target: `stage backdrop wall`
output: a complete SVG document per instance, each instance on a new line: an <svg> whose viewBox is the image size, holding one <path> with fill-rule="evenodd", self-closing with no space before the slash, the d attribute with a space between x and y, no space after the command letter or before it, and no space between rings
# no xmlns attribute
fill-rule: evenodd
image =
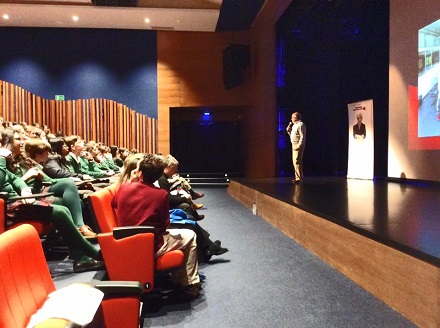
<svg viewBox="0 0 440 328"><path fill-rule="evenodd" d="M349 126L348 143L349 147L348 154L348 161L347 178L372 179L374 175L374 141L373 106L373 100L366 100L359 102L348 104L348 118Z"/></svg>
<svg viewBox="0 0 440 328"><path fill-rule="evenodd" d="M34 94L46 99L54 99L56 95L64 95L66 100L98 98L109 99L123 104L142 114L157 119L157 60L156 31L93 29L19 28L0 28L0 39L3 47L0 53L0 79L16 85Z"/></svg>
<svg viewBox="0 0 440 328"><path fill-rule="evenodd" d="M428 80L429 75L439 71L440 65L439 59L440 37L440 2L436 0L407 1L403 0L390 0L390 50L389 79L389 132L388 155L388 176L394 178L407 178L421 180L440 181L440 126L438 107L438 73Z"/></svg>

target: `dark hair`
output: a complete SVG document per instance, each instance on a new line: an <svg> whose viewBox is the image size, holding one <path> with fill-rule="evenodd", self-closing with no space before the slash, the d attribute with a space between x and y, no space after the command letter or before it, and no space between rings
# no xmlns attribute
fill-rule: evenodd
<svg viewBox="0 0 440 328"><path fill-rule="evenodd" d="M117 155L118 151L118 147L114 145L110 146L110 152L112 155L114 159Z"/></svg>
<svg viewBox="0 0 440 328"><path fill-rule="evenodd" d="M62 149L65 143L64 139L62 138L56 137L58 138L53 138L49 139L49 142L51 146L53 152L58 153L56 154L62 155Z"/></svg>
<svg viewBox="0 0 440 328"><path fill-rule="evenodd" d="M163 171L166 166L164 159L160 156L153 154L147 154L139 163L139 169L143 175L143 181L149 183L153 183L161 177L163 173Z"/></svg>

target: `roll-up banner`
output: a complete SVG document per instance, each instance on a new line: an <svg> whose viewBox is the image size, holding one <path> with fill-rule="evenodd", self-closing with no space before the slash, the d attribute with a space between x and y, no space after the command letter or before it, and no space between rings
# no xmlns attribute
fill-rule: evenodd
<svg viewBox="0 0 440 328"><path fill-rule="evenodd" d="M368 179L373 179L374 175L374 136L373 113L373 100L371 99L348 104L349 139L348 148L348 161L347 178Z"/></svg>

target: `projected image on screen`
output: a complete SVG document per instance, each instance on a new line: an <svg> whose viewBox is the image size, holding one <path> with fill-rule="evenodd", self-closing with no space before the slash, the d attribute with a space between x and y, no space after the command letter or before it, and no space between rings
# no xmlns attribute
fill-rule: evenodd
<svg viewBox="0 0 440 328"><path fill-rule="evenodd" d="M440 107L439 88L440 64L439 60L440 46L440 19L419 30L418 47L418 97L419 101L418 116L418 138L440 136Z"/></svg>

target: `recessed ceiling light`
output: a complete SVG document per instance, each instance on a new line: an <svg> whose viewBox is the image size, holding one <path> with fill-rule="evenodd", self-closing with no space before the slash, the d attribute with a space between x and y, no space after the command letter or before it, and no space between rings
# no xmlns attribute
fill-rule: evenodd
<svg viewBox="0 0 440 328"><path fill-rule="evenodd" d="M150 19L149 18L145 18L144 22L145 20L145 23L149 24L147 23L150 23Z"/></svg>
<svg viewBox="0 0 440 328"><path fill-rule="evenodd" d="M4 14L2 17L4 18L2 19L8 20L9 19L9 15L8 14Z"/></svg>
<svg viewBox="0 0 440 328"><path fill-rule="evenodd" d="M74 21L78 21L79 19L79 17L77 16L72 16L72 20Z"/></svg>

